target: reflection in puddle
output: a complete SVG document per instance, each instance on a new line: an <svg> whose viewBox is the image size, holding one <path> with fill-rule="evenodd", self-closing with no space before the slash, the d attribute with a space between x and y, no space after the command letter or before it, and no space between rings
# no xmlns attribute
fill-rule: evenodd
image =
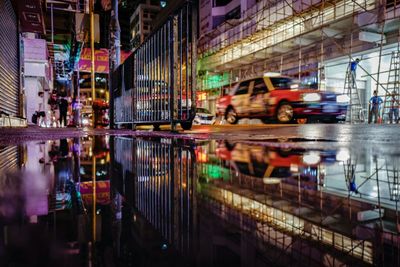
<svg viewBox="0 0 400 267"><path fill-rule="evenodd" d="M399 197L399 155L375 155L364 149L354 150L343 146L330 149L311 149L271 143L260 145L222 141L193 141L159 138L134 139L129 137L88 136L88 137L29 143L19 146L0 147L0 266L32 266L37 263L43 266L257 266L400 266L398 205Z"/></svg>

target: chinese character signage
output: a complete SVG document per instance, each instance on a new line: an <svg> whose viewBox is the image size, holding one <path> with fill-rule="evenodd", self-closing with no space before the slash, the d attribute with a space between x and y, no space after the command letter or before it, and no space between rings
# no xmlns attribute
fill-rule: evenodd
<svg viewBox="0 0 400 267"><path fill-rule="evenodd" d="M110 203L110 181L97 181L96 184L96 203L106 205ZM81 183L80 184L80 190L81 196L86 205L91 205L93 202L93 183L91 182L83 182Z"/></svg>
<svg viewBox="0 0 400 267"><path fill-rule="evenodd" d="M108 73L109 71L108 50L106 49L97 49L99 50L95 50L95 72L98 73ZM81 54L79 62L79 70L82 72L91 72L91 49L89 48L83 48Z"/></svg>
<svg viewBox="0 0 400 267"><path fill-rule="evenodd" d="M109 72L109 54L107 49L97 49L99 50L95 50L95 72L98 73L104 73L108 74ZM79 62L79 70L82 72L91 72L91 49L89 48L83 48L81 54ZM121 63L132 53L130 52L129 52L121 51Z"/></svg>

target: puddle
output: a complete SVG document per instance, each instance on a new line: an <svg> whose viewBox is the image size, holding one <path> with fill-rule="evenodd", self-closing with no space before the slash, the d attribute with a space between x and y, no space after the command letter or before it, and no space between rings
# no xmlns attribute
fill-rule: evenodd
<svg viewBox="0 0 400 267"><path fill-rule="evenodd" d="M400 155L387 153L374 154L370 149L341 146L317 148L301 147L302 142L315 142L321 140L269 140L265 143L214 141L198 141L161 138L137 138L117 136L89 136L57 140L29 142L22 145L0 147L0 266L253 266L400 266L398 215Z"/></svg>

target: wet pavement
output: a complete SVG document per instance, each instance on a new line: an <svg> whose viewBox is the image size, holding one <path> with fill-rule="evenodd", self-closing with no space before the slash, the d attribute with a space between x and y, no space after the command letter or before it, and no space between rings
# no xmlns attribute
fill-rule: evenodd
<svg viewBox="0 0 400 267"><path fill-rule="evenodd" d="M251 127L196 127L193 131L176 133L143 131L63 130L29 128L22 131L3 130L0 139L0 266L247 266L400 266L400 230L398 204L400 197L400 161L398 128L390 125L374 128L363 125L327 125L281 126L268 125Z"/></svg>

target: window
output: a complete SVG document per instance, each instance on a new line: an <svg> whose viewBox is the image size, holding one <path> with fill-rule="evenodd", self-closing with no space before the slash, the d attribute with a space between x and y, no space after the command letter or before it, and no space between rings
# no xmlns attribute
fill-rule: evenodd
<svg viewBox="0 0 400 267"><path fill-rule="evenodd" d="M241 6L240 5L238 6L225 15L225 20L236 19L240 19Z"/></svg>
<svg viewBox="0 0 400 267"><path fill-rule="evenodd" d="M250 81L243 81L245 82L241 82L235 94L236 95L241 95L246 94L248 93L248 89L249 87Z"/></svg>
<svg viewBox="0 0 400 267"><path fill-rule="evenodd" d="M228 5L232 0L215 0L217 1L213 1L213 7L217 7L224 6Z"/></svg>
<svg viewBox="0 0 400 267"><path fill-rule="evenodd" d="M270 78L271 82L275 89L279 90L280 89L291 89L291 86L293 83L292 79L288 78L279 77L277 78Z"/></svg>
<svg viewBox="0 0 400 267"><path fill-rule="evenodd" d="M268 90L263 78L257 78L259 79L255 79L254 85L253 94L258 94L267 93L268 91Z"/></svg>

